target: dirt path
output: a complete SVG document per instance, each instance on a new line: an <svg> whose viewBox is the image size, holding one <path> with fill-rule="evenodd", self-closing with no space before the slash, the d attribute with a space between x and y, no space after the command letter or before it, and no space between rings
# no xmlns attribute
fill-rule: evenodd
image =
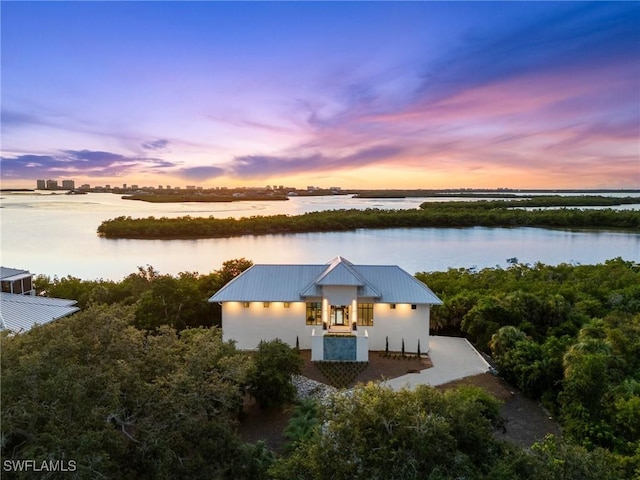
<svg viewBox="0 0 640 480"><path fill-rule="evenodd" d="M469 377L437 387L441 389L454 388L461 385L474 385L484 389L503 402L500 413L505 422L505 432L496 431L496 438L507 440L526 449L549 434L561 436L561 430L557 422L535 401L525 397L516 389L510 386L500 378L488 373Z"/></svg>

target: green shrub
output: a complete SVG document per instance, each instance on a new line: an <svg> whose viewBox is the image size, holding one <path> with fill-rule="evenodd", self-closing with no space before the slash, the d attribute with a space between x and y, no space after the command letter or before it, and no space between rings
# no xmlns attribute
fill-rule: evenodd
<svg viewBox="0 0 640 480"><path fill-rule="evenodd" d="M280 339L269 341L261 341L253 358L255 366L254 370L250 376L248 388L250 394L254 397L261 407L274 407L289 403L295 399L296 389L292 382L292 375L300 374L302 370L302 360L296 351Z"/></svg>

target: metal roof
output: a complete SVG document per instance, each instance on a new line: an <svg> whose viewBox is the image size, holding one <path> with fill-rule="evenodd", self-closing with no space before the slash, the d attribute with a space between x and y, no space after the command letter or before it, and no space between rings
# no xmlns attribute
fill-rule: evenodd
<svg viewBox="0 0 640 480"><path fill-rule="evenodd" d="M316 279L315 283L318 285L334 285L357 286L363 286L366 282L354 271L353 266L341 262L332 264Z"/></svg>
<svg viewBox="0 0 640 480"><path fill-rule="evenodd" d="M41 325L66 316L71 314L79 310L75 305L77 301L64 299L36 296L6 293L2 292L0 295L0 330L10 330L15 333L21 333L29 330L36 325Z"/></svg>
<svg viewBox="0 0 640 480"><path fill-rule="evenodd" d="M11 281L16 280L27 277L31 277L33 275L28 271L24 270L5 267L0 267L0 280L5 281Z"/></svg>
<svg viewBox="0 0 640 480"><path fill-rule="evenodd" d="M443 303L431 290L428 286L414 277L404 270L397 266L378 266L364 265L355 267L362 276L367 279L368 283L381 292L381 297L377 300L382 303L400 303L423 304L440 305Z"/></svg>
<svg viewBox="0 0 640 480"><path fill-rule="evenodd" d="M255 264L227 284L209 299L210 302L235 301L280 301L293 302L301 300L300 291L312 282L327 266L322 265L265 265Z"/></svg>
<svg viewBox="0 0 640 480"><path fill-rule="evenodd" d="M338 257L325 265L255 265L245 271L226 285L210 298L209 302L242 301L248 302L257 301L285 301L292 302L301 301L309 297L322 297L322 286L334 285L339 286L357 286L359 298L370 298L377 302L388 303L402 303L439 305L443 302L424 284L398 266L355 265L342 257Z"/></svg>

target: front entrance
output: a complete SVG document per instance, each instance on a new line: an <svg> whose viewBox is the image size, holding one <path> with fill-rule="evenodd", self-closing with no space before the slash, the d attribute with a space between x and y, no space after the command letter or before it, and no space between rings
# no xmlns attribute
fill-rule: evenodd
<svg viewBox="0 0 640 480"><path fill-rule="evenodd" d="M332 305L330 313L331 321L331 326L342 326L349 325L349 318L348 306L342 306Z"/></svg>

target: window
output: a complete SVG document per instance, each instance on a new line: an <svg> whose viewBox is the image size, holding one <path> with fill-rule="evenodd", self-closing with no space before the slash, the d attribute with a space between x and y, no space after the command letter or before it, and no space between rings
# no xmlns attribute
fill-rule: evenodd
<svg viewBox="0 0 640 480"><path fill-rule="evenodd" d="M306 302L306 325L322 325L322 306L321 302Z"/></svg>
<svg viewBox="0 0 640 480"><path fill-rule="evenodd" d="M290 302L284 302L283 306L285 307L283 308L290 308Z"/></svg>
<svg viewBox="0 0 640 480"><path fill-rule="evenodd" d="M373 326L373 303L358 303L357 308L357 324L360 326Z"/></svg>
<svg viewBox="0 0 640 480"><path fill-rule="evenodd" d="M395 310L396 308L396 304L390 304L390 309Z"/></svg>
<svg viewBox="0 0 640 480"><path fill-rule="evenodd" d="M417 305L416 304L412 304L411 307L412 310L416 310L417 309Z"/></svg>
<svg viewBox="0 0 640 480"><path fill-rule="evenodd" d="M270 306L270 302L263 302L263 307L265 308L269 308Z"/></svg>
<svg viewBox="0 0 640 480"><path fill-rule="evenodd" d="M249 302L243 302L243 308L249 308L250 305Z"/></svg>

